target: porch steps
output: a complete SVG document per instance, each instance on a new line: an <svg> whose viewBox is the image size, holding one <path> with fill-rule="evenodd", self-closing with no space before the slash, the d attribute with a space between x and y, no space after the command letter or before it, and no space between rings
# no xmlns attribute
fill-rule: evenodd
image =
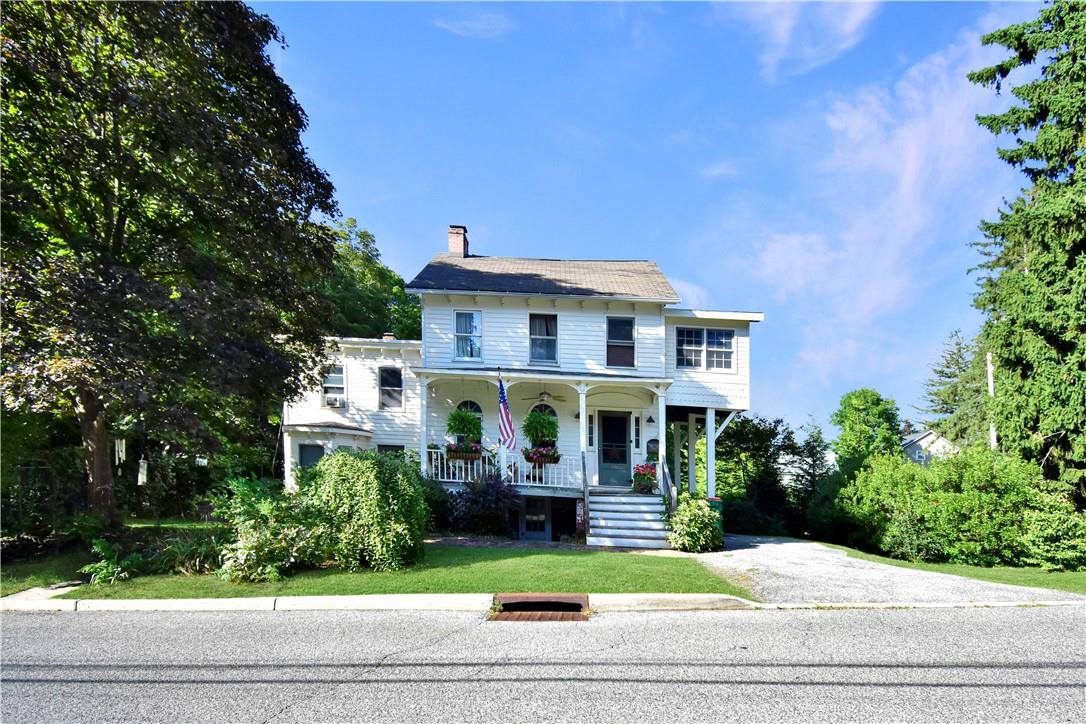
<svg viewBox="0 0 1086 724"><path fill-rule="evenodd" d="M611 490L591 490L589 496L589 531L586 541L588 545L622 548L642 548L665 549L670 547L667 541L668 527L662 516L665 510L663 502L658 495L634 495L629 488L616 488Z"/></svg>

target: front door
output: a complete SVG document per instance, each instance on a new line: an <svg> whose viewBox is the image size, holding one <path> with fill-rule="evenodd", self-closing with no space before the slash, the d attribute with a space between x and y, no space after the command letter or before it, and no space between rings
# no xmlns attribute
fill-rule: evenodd
<svg viewBox="0 0 1086 724"><path fill-rule="evenodd" d="M630 450L629 429L630 413L599 412L600 428L599 461L599 485L630 485Z"/></svg>

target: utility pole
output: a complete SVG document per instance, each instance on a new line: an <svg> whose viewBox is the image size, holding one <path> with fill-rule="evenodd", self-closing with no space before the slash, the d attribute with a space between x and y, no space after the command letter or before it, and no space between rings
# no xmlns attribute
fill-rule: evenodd
<svg viewBox="0 0 1086 724"><path fill-rule="evenodd" d="M994 370L992 358L992 354L989 350L986 355L987 378L988 394L989 398L994 397L995 388L994 383ZM990 420L989 427L989 441L990 449L995 450L997 446L997 433L994 421Z"/></svg>

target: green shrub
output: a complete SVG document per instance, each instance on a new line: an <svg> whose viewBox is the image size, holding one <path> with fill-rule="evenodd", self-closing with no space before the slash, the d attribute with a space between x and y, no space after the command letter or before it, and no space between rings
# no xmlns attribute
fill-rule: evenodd
<svg viewBox="0 0 1086 724"><path fill-rule="evenodd" d="M1049 570L1065 570L1072 571L1086 568L1086 512L1076 512L1066 510L1058 512L1029 511L1026 516L1026 528L1022 541L1025 551L1024 560Z"/></svg>
<svg viewBox="0 0 1086 724"><path fill-rule="evenodd" d="M450 494L451 523L454 530L468 534L509 536L513 533L510 521L512 512L520 507L520 497L515 487L510 483L501 479L499 475L491 475L484 479L466 483L463 488Z"/></svg>
<svg viewBox="0 0 1086 724"><path fill-rule="evenodd" d="M151 565L158 573L175 573L189 575L211 573L220 568L225 536L220 532L197 531L169 537L157 541L151 557Z"/></svg>
<svg viewBox="0 0 1086 724"><path fill-rule="evenodd" d="M451 530L451 512L449 492L441 482L432 478L422 478L421 483L421 491L428 511L427 522L427 531L431 533L447 532Z"/></svg>
<svg viewBox="0 0 1086 724"><path fill-rule="evenodd" d="M236 540L223 548L219 575L230 581L273 581L296 569L320 564L325 556L320 550L321 522L310 515L296 497L284 495L282 481L259 479L234 479L227 482L226 490L215 499L216 513L232 525Z"/></svg>
<svg viewBox="0 0 1086 724"><path fill-rule="evenodd" d="M719 550L723 547L723 540L720 515L709 506L708 501L702 498L694 498L684 493L680 498L677 506L670 519L671 531L668 536L669 543L678 550L690 552L699 552Z"/></svg>
<svg viewBox="0 0 1086 724"><path fill-rule="evenodd" d="M117 543L111 543L103 539L98 539L92 542L92 548L101 560L89 564L80 569L80 573L89 574L91 583L105 583L112 584L120 580L125 580L141 572L145 562L144 556L138 552L124 553L121 545Z"/></svg>
<svg viewBox="0 0 1086 724"><path fill-rule="evenodd" d="M367 565L376 570L398 569L418 561L423 556L423 538L426 529L427 511L417 468L394 456L367 451L357 453L341 451L323 458L304 474L298 495L302 506L322 522L320 544L329 561L348 570L356 570Z"/></svg>
<svg viewBox="0 0 1086 724"><path fill-rule="evenodd" d="M859 544L901 558L988 566L1037 564L1056 568L1085 567L1086 538L1063 485L1044 480L1038 464L981 447L977 447L944 459L937 459L927 468L894 456L877 456L837 495L837 501L844 510L859 537Z"/></svg>

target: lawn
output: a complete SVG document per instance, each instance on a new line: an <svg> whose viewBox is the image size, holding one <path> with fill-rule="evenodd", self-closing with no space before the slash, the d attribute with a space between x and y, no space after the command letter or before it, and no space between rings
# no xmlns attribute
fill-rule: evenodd
<svg viewBox="0 0 1086 724"><path fill-rule="evenodd" d="M83 578L77 571L92 560L92 554L86 551L80 550L57 555L7 563L0 567L0 596L4 596L30 588Z"/></svg>
<svg viewBox="0 0 1086 724"><path fill-rule="evenodd" d="M943 573L1003 584L1052 589L1086 595L1086 571L1066 572L1049 572L1037 567L985 567L961 564L941 563L909 562L868 553L844 546L826 543L821 544L843 551L851 557L895 566L927 571Z"/></svg>
<svg viewBox="0 0 1086 724"><path fill-rule="evenodd" d="M157 524L161 529L178 530L208 530L227 527L225 523L210 522L181 518L161 518ZM132 528L152 528L156 526L156 521L152 519L138 518L124 519L124 526Z"/></svg>
<svg viewBox="0 0 1086 724"><path fill-rule="evenodd" d="M404 571L347 573L339 570L305 571L275 583L232 584L210 575L196 576L164 575L139 577L121 583L85 586L66 594L65 598L178 598L423 593L569 592L646 592L723 593L753 598L749 592L715 574L690 557L613 552L427 545L425 561Z"/></svg>

